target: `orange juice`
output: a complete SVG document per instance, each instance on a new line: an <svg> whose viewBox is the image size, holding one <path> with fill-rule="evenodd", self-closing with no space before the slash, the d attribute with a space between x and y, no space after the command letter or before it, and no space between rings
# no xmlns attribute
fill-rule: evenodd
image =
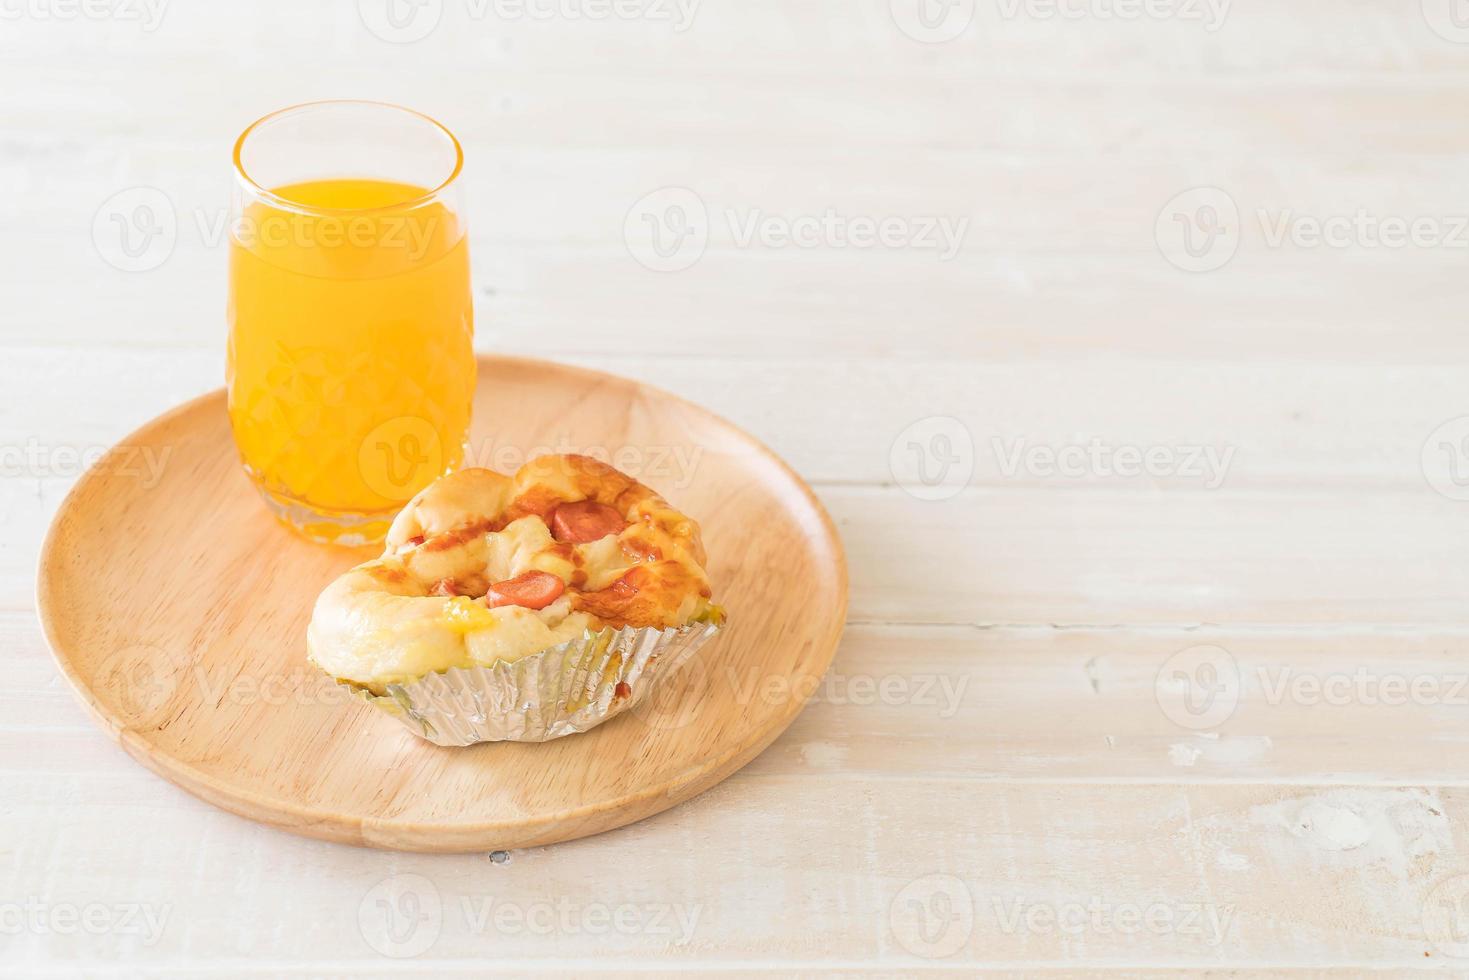
<svg viewBox="0 0 1469 980"><path fill-rule="evenodd" d="M464 229L457 215L422 187L380 180L334 179L284 185L245 206L231 230L228 377L230 421L245 467L278 514L314 538L352 542L380 539L393 515L412 495L462 460L476 375L469 266Z"/></svg>

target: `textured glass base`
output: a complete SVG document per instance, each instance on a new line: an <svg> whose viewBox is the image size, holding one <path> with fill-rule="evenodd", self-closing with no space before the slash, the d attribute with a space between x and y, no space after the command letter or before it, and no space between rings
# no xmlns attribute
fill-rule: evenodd
<svg viewBox="0 0 1469 980"><path fill-rule="evenodd" d="M384 510L372 511L347 511L326 509L286 493L270 489L254 468L242 459L241 465L269 508L283 523L302 536L315 542L350 547L381 544L398 513L408 500ZM447 465L441 471L431 474L427 483L453 472L461 467L469 452L468 436L465 436L446 461ZM416 493L421 488L408 487Z"/></svg>
<svg viewBox="0 0 1469 980"><path fill-rule="evenodd" d="M317 543L354 547L381 543L398 511L397 507L381 512L347 512L323 510L306 502L267 490L256 481L252 480L269 508L283 523L299 534Z"/></svg>

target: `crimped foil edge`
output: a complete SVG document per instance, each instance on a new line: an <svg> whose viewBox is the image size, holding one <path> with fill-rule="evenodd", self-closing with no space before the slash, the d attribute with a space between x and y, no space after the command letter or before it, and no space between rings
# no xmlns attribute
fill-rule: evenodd
<svg viewBox="0 0 1469 980"><path fill-rule="evenodd" d="M489 741L541 742L585 731L639 704L650 692L659 678L672 673L720 629L720 623L699 623L677 628L606 628L517 660L434 673L408 684L390 684L381 696L344 681L364 700L395 717L414 733L441 746L463 746Z"/></svg>

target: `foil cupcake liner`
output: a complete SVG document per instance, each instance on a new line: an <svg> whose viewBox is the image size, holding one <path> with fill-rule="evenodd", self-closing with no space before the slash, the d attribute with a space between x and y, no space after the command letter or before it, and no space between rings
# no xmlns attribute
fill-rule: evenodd
<svg viewBox="0 0 1469 980"><path fill-rule="evenodd" d="M672 673L721 628L719 623L703 623L677 628L608 628L513 661L433 673L409 684L390 684L382 696L350 684L364 700L395 717L417 735L442 746L463 746L490 741L541 742L588 730L632 708L646 698L660 678Z"/></svg>

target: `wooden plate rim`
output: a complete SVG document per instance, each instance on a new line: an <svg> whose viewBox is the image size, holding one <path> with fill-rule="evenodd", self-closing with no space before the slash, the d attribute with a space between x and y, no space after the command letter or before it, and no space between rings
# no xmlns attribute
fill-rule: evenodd
<svg viewBox="0 0 1469 980"><path fill-rule="evenodd" d="M470 824L370 817L353 817L331 810L319 810L222 781L155 747L142 735L110 716L72 665L74 656L59 640L54 610L63 600L53 594L54 582L47 573L59 544L59 526L84 490L107 476L104 465L122 446L138 443L162 427L227 396L221 387L178 404L138 427L89 467L64 497L48 527L39 553L36 586L36 609L49 650L74 692L111 738L148 769L210 803L253 820L316 837L370 846L375 843L363 832L371 827L398 838L441 827L459 838L508 830L523 831L576 819L587 814L617 809L664 794L669 799L665 809L689 798L677 792L746 754L751 760L789 726L810 698L792 702L788 708L725 752L655 784L616 798L519 819ZM807 482L765 443L711 410L655 385L594 369L536 358L478 354L481 367L490 362L536 372L550 371L578 375L590 382L615 385L635 391L645 391L693 411L759 451L766 461L774 464L801 493L820 521L825 545L833 557L837 588L835 623L825 640L818 673L824 675L835 655L846 622L849 582L844 546L829 514ZM600 832L627 825L631 820L594 831ZM292 822L271 819L271 815L286 817Z"/></svg>

